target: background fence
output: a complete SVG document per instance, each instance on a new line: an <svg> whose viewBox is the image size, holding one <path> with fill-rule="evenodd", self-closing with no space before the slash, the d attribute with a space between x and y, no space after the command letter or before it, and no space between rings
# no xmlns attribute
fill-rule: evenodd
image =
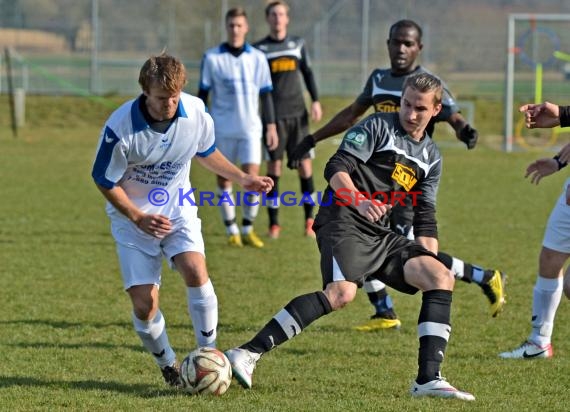
<svg viewBox="0 0 570 412"><path fill-rule="evenodd" d="M166 46L170 53L181 57L187 65L190 77L188 91L196 92L200 59L204 50L224 40L223 15L228 8L238 5L244 6L248 12L250 21L249 41L257 40L268 33L264 15L265 1L195 0L0 0L0 46L13 48L15 52L14 70L16 87L23 87L29 93L70 94L116 94L131 95L138 92L137 78L140 65L151 54L159 52ZM435 0L290 0L291 10L290 31L307 39L321 95L354 95L362 88L365 78L374 67L387 66L386 39L389 26L398 19L411 18L421 24L425 32L422 62L444 78L459 97L476 96L502 99L504 87L504 72L507 56L507 19L510 12L570 13L570 2L549 0L508 1L504 0L457 0L453 1ZM563 68L561 63L547 68L555 76L563 77ZM2 69L0 79L0 90L5 91L6 79ZM570 39L561 37L562 41L568 43Z"/></svg>

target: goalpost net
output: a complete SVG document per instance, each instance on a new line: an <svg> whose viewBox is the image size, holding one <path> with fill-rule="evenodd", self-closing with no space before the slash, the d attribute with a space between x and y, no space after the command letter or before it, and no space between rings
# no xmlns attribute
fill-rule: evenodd
<svg viewBox="0 0 570 412"><path fill-rule="evenodd" d="M538 103L546 100L563 105L570 105L570 24L570 14L510 14L508 21L508 53L506 73L504 148L507 152L518 150L557 148L570 141L570 128L538 129L525 129L524 124L524 116L518 112L518 107L525 103Z"/></svg>

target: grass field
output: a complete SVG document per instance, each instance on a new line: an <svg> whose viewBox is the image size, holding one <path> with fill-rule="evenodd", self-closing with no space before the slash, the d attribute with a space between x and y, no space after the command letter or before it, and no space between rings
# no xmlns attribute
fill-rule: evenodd
<svg viewBox="0 0 570 412"><path fill-rule="evenodd" d="M91 181L90 170L99 130L110 109L84 99L29 98L28 123L17 139L11 138L5 99L0 104L0 273L3 284L4 308L0 317L0 410L171 411L346 411L409 410L552 411L567 410L568 374L570 367L570 306L564 297L560 306L553 339L555 358L542 361L500 361L496 354L521 343L529 332L530 306L544 224L565 179L566 171L546 179L536 188L523 179L525 166L542 153L504 153L494 150L496 138L483 132L478 149L469 152L442 133L444 172L440 189L438 214L441 249L480 265L500 268L509 275L507 310L494 320L488 314L488 303L477 286L457 283L452 312L453 333L442 372L452 383L474 393L478 400L472 404L434 399L412 400L407 391L416 371L417 355L416 323L421 296L392 295L403 324L400 332L362 334L350 328L368 318L372 311L362 291L348 308L319 320L297 338L264 357L255 373L253 390L245 391L235 382L222 398L192 397L165 387L159 372L131 327L129 301L122 288L103 200ZM321 288L317 249L314 241L302 237L302 208L282 208L283 238L267 242L266 249L228 249L218 211L212 206L200 209L210 272L220 302L219 347L223 349L243 343L294 296ZM186 307L184 285L177 274L165 268L161 297L171 342L181 358L195 346ZM334 139L318 146L315 173L318 189L323 190L322 165L335 148ZM192 172L193 187L213 191L215 179L197 165ZM287 170L282 189L298 191L297 178ZM479 117L481 131L501 128L485 117ZM345 102L325 100L327 117ZM256 226L263 235L268 220L262 209Z"/></svg>

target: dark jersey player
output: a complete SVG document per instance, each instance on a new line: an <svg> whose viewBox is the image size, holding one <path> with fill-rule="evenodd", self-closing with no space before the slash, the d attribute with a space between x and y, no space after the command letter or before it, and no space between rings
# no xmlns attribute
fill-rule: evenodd
<svg viewBox="0 0 570 412"><path fill-rule="evenodd" d="M320 121L322 114L316 86L304 40L299 37L287 34L289 6L283 1L273 1L266 6L265 12L270 34L253 45L264 52L269 62L273 87L273 97L279 143L277 148L268 152L267 174L273 179L275 184L272 192L268 194L269 236L274 239L279 237L281 228L278 217L279 199L279 179L281 175L283 156L285 152L289 155L294 148L308 133L308 115L305 105L303 89L301 82L302 77L312 100L311 111L311 117L313 121ZM300 158L296 167L299 175L301 190L304 196L312 196L314 191L312 172L311 154L305 153ZM307 201L304 205L305 223L305 236L315 237L312 229L314 204Z"/></svg>
<svg viewBox="0 0 570 412"><path fill-rule="evenodd" d="M438 149L425 131L428 121L441 110L442 85L438 78L430 74L422 73L408 78L404 87L400 113L375 113L349 130L338 150L329 161L325 169L325 177L329 184L325 192L333 196L334 201L320 206L314 225L320 254L323 290L298 296L292 300L280 311L248 342L226 352L237 380L244 388L251 388L254 369L261 356L299 334L314 321L334 310L340 310L354 299L358 287L369 277L377 278L404 293L413 294L420 290L423 296L418 321L419 351L417 376L411 387L411 396L429 396L471 400L475 399L472 394L458 390L441 377L440 370L451 331L450 320L452 293L454 282L453 275L437 258L436 194L441 174L441 159ZM415 242L390 230L388 218L391 206L372 193L397 193L403 190L408 191L407 187L419 192L415 202L414 226L416 231ZM368 193L368 199L361 199L360 193Z"/></svg>
<svg viewBox="0 0 570 412"><path fill-rule="evenodd" d="M374 70L367 81L363 91L353 103L334 116L328 123L313 134L306 137L295 149L289 158L288 166L295 166L296 160L310 149L319 141L344 131L352 125L372 106L376 112L399 112L401 104L402 86L408 76L428 71L415 63L422 48L422 28L412 20L401 20L391 26L387 43L391 64L390 68ZM496 316L502 309L505 302L504 295L504 274L496 270L486 270L441 252L439 256L446 266L453 271L456 277L469 283L474 282L480 286L490 302L492 316ZM398 328L401 324L394 311L391 299L387 292L384 284L377 279L365 283L365 289L371 302L375 308L375 313L369 321L355 328L361 331L369 331L379 329ZM477 132L462 117L452 95L443 84L442 111L431 120L427 127L428 134L432 136L435 122L445 121L453 128L458 139L463 141L470 150L475 147L477 140ZM408 207L395 209L391 217L391 226L394 231L408 237L413 238L413 211L408 203Z"/></svg>

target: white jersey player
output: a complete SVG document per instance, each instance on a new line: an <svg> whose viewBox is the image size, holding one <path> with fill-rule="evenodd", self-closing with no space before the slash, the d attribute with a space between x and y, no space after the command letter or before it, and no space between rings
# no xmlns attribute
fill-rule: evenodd
<svg viewBox="0 0 570 412"><path fill-rule="evenodd" d="M500 357L506 359L531 359L550 358L554 356L552 341L555 317L563 292L570 300L570 269L563 269L570 256L570 178L566 178L561 194L552 210L545 229L542 246L538 260L538 271L533 291L531 326L531 333L524 342L512 350L500 353ZM558 126L565 127L570 127L570 106L562 106L549 102L545 102L541 104L527 104L520 107L519 111L525 114L525 123L527 128L550 128ZM530 178L531 182L537 184L545 177L553 174L567 166L570 161L570 144L565 144L553 158L542 158L535 161L527 167L526 176Z"/></svg>
<svg viewBox="0 0 570 412"><path fill-rule="evenodd" d="M267 147L272 151L278 144L272 96L272 85L270 71L265 55L247 43L245 39L248 29L247 16L243 8L233 8L226 13L227 42L206 51L202 61L199 90L199 97L207 104L209 93L212 95L210 110L216 128L216 144L219 149L230 161L241 164L242 170L253 175L258 175L261 161L261 146L262 124L259 114L259 100L261 102L267 128L265 136ZM226 179L218 175L218 186L220 198L230 200L222 202L220 208L228 237L228 244L241 247L244 243L258 248L263 247L263 243L253 230L253 224L259 209L259 199L255 196L250 196L244 203L241 235L236 221L235 200L233 196L231 183Z"/></svg>
<svg viewBox="0 0 570 412"><path fill-rule="evenodd" d="M133 308L132 318L135 329L147 350L152 353L167 383L174 386L180 385L177 359L166 334L165 320L158 306L161 280L162 256L166 258L170 266L181 273L187 288L187 302L198 346L215 346L218 315L217 298L206 269L201 228L188 177L193 156L210 171L239 183L248 190L265 191L272 189L271 178L247 175L232 164L216 149L213 122L200 99L181 92L186 82L186 73L183 64L176 58L163 54L149 58L141 68L139 79L143 92L137 99L126 102L109 117L102 131L92 173L95 183L108 201L107 210L118 255L124 287L131 299Z"/></svg>

